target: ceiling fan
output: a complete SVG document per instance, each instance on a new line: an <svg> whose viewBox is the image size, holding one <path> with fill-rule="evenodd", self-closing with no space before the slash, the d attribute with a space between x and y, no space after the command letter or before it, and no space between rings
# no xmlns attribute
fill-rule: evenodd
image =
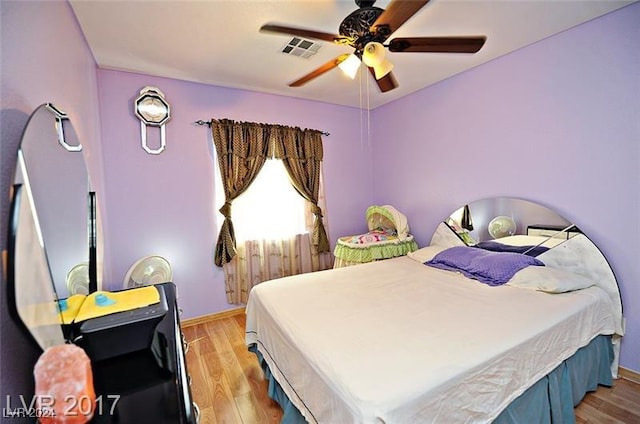
<svg viewBox="0 0 640 424"><path fill-rule="evenodd" d="M430 1L428 0L392 0L385 10L374 6L375 0L354 0L359 8L346 17L339 26L339 35L312 30L273 24L262 25L260 31L284 34L306 38L332 42L354 48L354 53L340 55L297 80L288 85L292 87L298 87L339 66L347 73L347 64L351 62L351 72L354 77L361 61L365 63L381 91L386 92L396 88L398 84L390 70L394 67L385 57L385 48L392 52L462 53L476 53L485 44L486 36L425 37L395 38L384 44L390 36L394 32L418 11Z"/></svg>

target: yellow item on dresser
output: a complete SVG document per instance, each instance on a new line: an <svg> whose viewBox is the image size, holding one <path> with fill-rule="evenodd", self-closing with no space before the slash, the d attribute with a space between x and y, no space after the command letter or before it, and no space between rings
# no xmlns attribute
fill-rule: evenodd
<svg viewBox="0 0 640 424"><path fill-rule="evenodd" d="M76 317L87 296L80 294L75 294L66 299L67 308L62 311L62 320L63 324L71 324Z"/></svg>
<svg viewBox="0 0 640 424"><path fill-rule="evenodd" d="M118 312L122 312L147 306L160 302L160 296L157 288L153 286L148 286L139 288L115 292L97 291L87 296L78 313L74 321L78 322ZM105 303L103 306L99 303L102 301Z"/></svg>

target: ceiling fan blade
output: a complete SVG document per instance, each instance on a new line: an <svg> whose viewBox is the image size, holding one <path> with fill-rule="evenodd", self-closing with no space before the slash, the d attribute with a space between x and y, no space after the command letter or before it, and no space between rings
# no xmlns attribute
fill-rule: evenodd
<svg viewBox="0 0 640 424"><path fill-rule="evenodd" d="M368 67L369 71L373 78L376 82L381 92L387 92L396 88L398 84L391 71L386 75L380 79L376 80L375 77L375 72L372 67Z"/></svg>
<svg viewBox="0 0 640 424"><path fill-rule="evenodd" d="M440 52L445 53L475 53L481 49L486 40L486 36L470 36L468 37L428 37L398 38L392 39L389 43L388 47L390 52L432 52L436 53Z"/></svg>
<svg viewBox="0 0 640 424"><path fill-rule="evenodd" d="M345 37L340 36L340 35L311 30L278 25L270 24L265 24L260 29L261 32L269 32L301 37L321 40L331 42L337 42Z"/></svg>
<svg viewBox="0 0 640 424"><path fill-rule="evenodd" d="M322 65L318 68L308 74L297 80L289 84L290 87L298 87L303 85L321 75L331 70L336 67L341 63L348 58L350 54L342 54L334 59Z"/></svg>
<svg viewBox="0 0 640 424"><path fill-rule="evenodd" d="M388 37L402 25L418 11L430 1L428 0L392 0L381 15L375 21L371 28L372 32L380 34L385 39Z"/></svg>

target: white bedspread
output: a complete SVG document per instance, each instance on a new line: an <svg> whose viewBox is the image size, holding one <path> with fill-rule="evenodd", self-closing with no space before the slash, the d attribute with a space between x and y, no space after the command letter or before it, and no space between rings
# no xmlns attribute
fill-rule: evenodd
<svg viewBox="0 0 640 424"><path fill-rule="evenodd" d="M279 279L260 284L252 290L247 307L247 344L255 343L288 396L309 422L330 423L457 423L490 422L514 399L598 334L613 334L614 327L609 296L597 287L564 294L550 294L506 286L490 287L452 272L431 268L405 257Z"/></svg>

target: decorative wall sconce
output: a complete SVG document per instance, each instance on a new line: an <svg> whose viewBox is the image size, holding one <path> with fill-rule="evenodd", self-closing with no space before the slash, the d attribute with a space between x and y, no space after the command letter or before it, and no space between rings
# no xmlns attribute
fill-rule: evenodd
<svg viewBox="0 0 640 424"><path fill-rule="evenodd" d="M166 137L165 124L170 118L170 107L164 97L164 94L156 87L147 86L140 90L140 94L136 99L134 103L134 111L136 116L140 119L141 137L142 148L149 154L160 154L166 148ZM160 127L160 146L156 149L152 149L148 146L146 134L147 126Z"/></svg>

